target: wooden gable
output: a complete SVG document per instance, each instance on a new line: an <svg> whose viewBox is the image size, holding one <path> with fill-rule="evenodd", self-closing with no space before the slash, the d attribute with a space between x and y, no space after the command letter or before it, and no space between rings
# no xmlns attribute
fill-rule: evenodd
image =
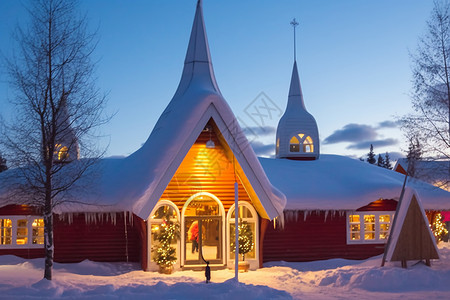
<svg viewBox="0 0 450 300"><path fill-rule="evenodd" d="M396 261L440 259L436 249L434 241L431 236L429 226L426 222L421 209L415 195L413 195L408 208L403 224L396 224L401 227L400 233L394 247L393 253L390 261Z"/></svg>
<svg viewBox="0 0 450 300"><path fill-rule="evenodd" d="M208 192L213 194L220 199L226 212L234 203L234 196L235 168L237 176L239 191L239 200L251 202L250 197L240 180L242 173L237 170L241 168L235 160L234 163L229 150L224 144L224 140L220 138L220 134L216 134L217 129L211 119L207 126L213 130L211 132L203 130L197 139L190 149L180 165L160 198L172 201L181 211L186 200L195 193L204 192ZM206 143L211 139L214 143L215 147L211 149L206 147Z"/></svg>

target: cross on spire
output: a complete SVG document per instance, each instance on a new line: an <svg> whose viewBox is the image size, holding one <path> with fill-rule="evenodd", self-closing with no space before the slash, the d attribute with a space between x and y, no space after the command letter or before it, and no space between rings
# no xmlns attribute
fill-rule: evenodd
<svg viewBox="0 0 450 300"><path fill-rule="evenodd" d="M296 28L299 24L296 20L296 18L295 18L289 23L293 26L294 30L294 61L296 61Z"/></svg>

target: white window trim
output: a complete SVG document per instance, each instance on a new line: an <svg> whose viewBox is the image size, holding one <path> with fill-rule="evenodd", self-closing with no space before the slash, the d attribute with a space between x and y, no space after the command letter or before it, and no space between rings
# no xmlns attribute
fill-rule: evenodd
<svg viewBox="0 0 450 300"><path fill-rule="evenodd" d="M147 230L148 234L147 241L147 271L158 271L159 267L156 262L152 261L151 256L152 256L151 249L152 245L151 243L152 239L151 234L151 224L161 224L163 220L159 219L153 219L151 218L158 209L162 206L168 206L175 210L177 217L177 221L180 222L180 212L178 208L172 201L168 200L160 200L155 206L152 211L148 219L147 224ZM178 239L176 252L177 258L177 262L174 266L175 270L180 268L180 239Z"/></svg>
<svg viewBox="0 0 450 300"><path fill-rule="evenodd" d="M0 219L10 219L12 223L12 244L6 245L1 244L0 249L23 249L44 248L44 244L32 244L32 224L35 219L43 219L43 216L31 215L33 216L27 215L1 215ZM27 219L27 244L19 245L17 243L17 221L23 219Z"/></svg>
<svg viewBox="0 0 450 300"><path fill-rule="evenodd" d="M244 206L249 209L252 214L252 218L243 218L243 222L244 221L255 224L255 258L247 258L244 260L250 263L250 269L259 269L259 228L258 215L254 207L249 202L243 201L238 201L238 206ZM234 268L234 264L235 260L234 257L230 258L231 251L229 245L231 244L230 237L231 235L230 228L232 224L235 224L235 218L231 216L235 209L234 203L230 208L227 214L227 237L226 242L227 246L226 249L226 253L228 261L228 268Z"/></svg>
<svg viewBox="0 0 450 300"><path fill-rule="evenodd" d="M220 214L217 216L221 216L222 230L222 236L220 237L224 242L224 236L226 228L225 211L222 203L218 197L211 193L207 192L199 192L189 197L186 201L182 209L181 216L181 248L180 246L181 252L181 256L178 256L182 262L181 267L185 266L186 259L185 254L185 237L186 233L185 224L185 212L190 203L197 198L201 196L207 196L211 198L217 202L219 207ZM222 241L222 255L226 255L226 245ZM226 264L227 260L227 256L223 258L223 263ZM194 267L196 265L189 265Z"/></svg>
<svg viewBox="0 0 450 300"><path fill-rule="evenodd" d="M346 214L346 226L347 240L347 244L386 244L388 239L379 239L380 230L379 215L390 215L390 221L389 225L388 236L392 227L395 211L348 211ZM371 240L365 240L364 237L365 233L364 222L364 215L375 215L375 239ZM349 218L350 215L360 215L360 240L351 240L351 234Z"/></svg>

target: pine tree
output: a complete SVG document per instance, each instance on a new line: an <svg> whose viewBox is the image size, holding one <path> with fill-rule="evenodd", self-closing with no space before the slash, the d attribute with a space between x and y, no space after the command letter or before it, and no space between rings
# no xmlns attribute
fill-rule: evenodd
<svg viewBox="0 0 450 300"><path fill-rule="evenodd" d="M155 233L155 238L158 242L157 248L154 255L154 259L157 264L164 270L171 272L171 268L177 262L176 248L172 247L172 243L179 239L179 226L178 222L175 222L170 219L171 213L172 215L172 211L169 207L169 209L162 211L158 211L158 213L162 213L163 222L159 228L158 232Z"/></svg>
<svg viewBox="0 0 450 300"><path fill-rule="evenodd" d="M392 170L393 166L392 168L392 163L391 163L389 154L387 151L385 154L384 163L384 167L388 169Z"/></svg>
<svg viewBox="0 0 450 300"><path fill-rule="evenodd" d="M238 240L239 244L239 254L241 254L243 258L244 261L245 259L245 254L253 250L254 246L253 239L253 233L251 227L248 223L243 223L239 225L238 226L238 232L239 236ZM234 254L235 250L235 242L234 231L233 229L231 236L231 250Z"/></svg>
<svg viewBox="0 0 450 300"><path fill-rule="evenodd" d="M371 164L375 164L376 162L375 155L373 151L373 146L371 143L370 148L370 150L368 154L367 155L367 162Z"/></svg>
<svg viewBox="0 0 450 300"><path fill-rule="evenodd" d="M385 162L382 156L381 155L380 153L378 156L377 162L377 166L382 167L384 167L385 166Z"/></svg>
<svg viewBox="0 0 450 300"><path fill-rule="evenodd" d="M0 173L7 170L8 168L6 163L6 159L3 158L0 152Z"/></svg>
<svg viewBox="0 0 450 300"><path fill-rule="evenodd" d="M443 240L443 239L448 233L448 231L445 224L442 220L443 220L443 217L441 213L437 213L435 216L432 226L432 230L436 239L437 244L438 243Z"/></svg>

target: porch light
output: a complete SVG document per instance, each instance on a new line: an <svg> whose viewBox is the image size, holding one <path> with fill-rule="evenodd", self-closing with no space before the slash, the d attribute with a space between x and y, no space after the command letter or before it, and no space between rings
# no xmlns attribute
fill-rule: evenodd
<svg viewBox="0 0 450 300"><path fill-rule="evenodd" d="M210 149L214 149L215 148L215 144L213 140L212 141L212 136L211 131L212 133L212 128L211 126L207 126L206 128L209 132L209 139L206 143L206 148Z"/></svg>

